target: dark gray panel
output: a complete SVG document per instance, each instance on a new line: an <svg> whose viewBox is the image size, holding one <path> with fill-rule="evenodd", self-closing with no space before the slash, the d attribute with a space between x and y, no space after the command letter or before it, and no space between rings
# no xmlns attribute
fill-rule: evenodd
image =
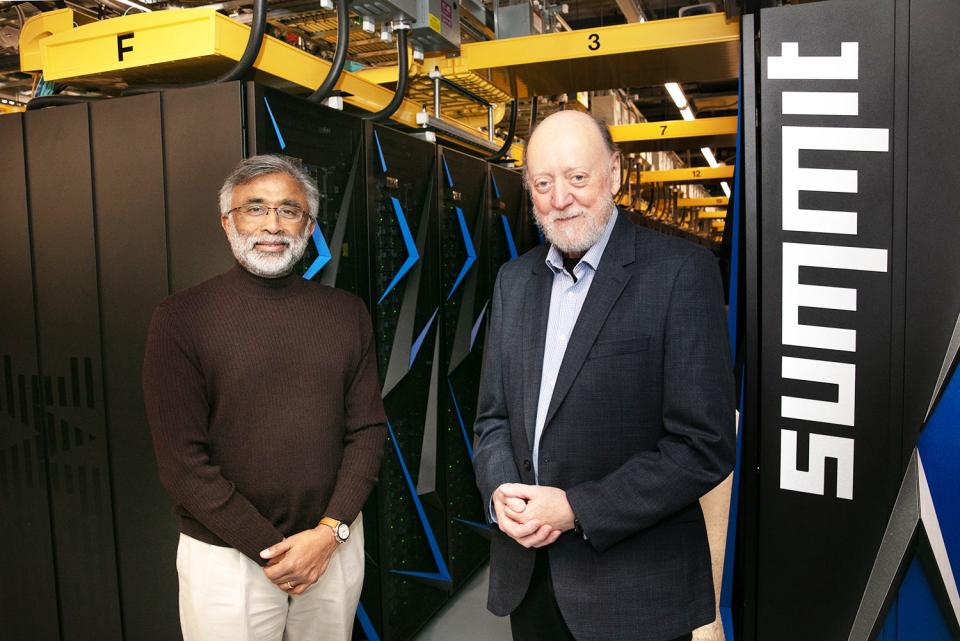
<svg viewBox="0 0 960 641"><path fill-rule="evenodd" d="M163 142L165 151L166 197L168 216L169 270L171 291L178 291L197 284L228 269L234 262L219 222L217 195L226 176L244 156L244 142L240 83L227 83L162 93Z"/></svg>
<svg viewBox="0 0 960 641"><path fill-rule="evenodd" d="M0 328L0 494L3 516L0 520L0 548L10 551L0 573L0 629L6 639L59 640L58 620L44 448L38 428L38 410L32 394L37 384L37 354L22 120L20 115L0 116L0 188L4 212L0 219L0 231L5 241L0 257Z"/></svg>
<svg viewBox="0 0 960 641"><path fill-rule="evenodd" d="M163 180L163 158L159 94L151 94L91 105L91 136L102 327L104 381L107 423L110 434L110 460L113 479L117 554L122 601L124 639L180 640L177 604L177 580L175 562L178 533L168 497L160 485L142 399L140 379L147 327L153 308L168 295Z"/></svg>
<svg viewBox="0 0 960 641"><path fill-rule="evenodd" d="M929 105L956 105L960 99L960 60L945 53L953 51L955 45L944 25L956 25L960 19L960 4L947 0L915 0L911 3L909 89L910 94L909 139L907 285L907 319L904 409L905 449L909 452L917 440L928 409L954 328L960 315L960 254L956 251L960 238L960 218L956 201L951 195L954 186L960 183L960 167L952 160L960 141L960 131Z"/></svg>
<svg viewBox="0 0 960 641"><path fill-rule="evenodd" d="M107 440L103 400L100 331L87 105L77 105L30 112L25 115L29 189L31 209L44 426L47 442L58 580L64 641L108 640L121 638Z"/></svg>

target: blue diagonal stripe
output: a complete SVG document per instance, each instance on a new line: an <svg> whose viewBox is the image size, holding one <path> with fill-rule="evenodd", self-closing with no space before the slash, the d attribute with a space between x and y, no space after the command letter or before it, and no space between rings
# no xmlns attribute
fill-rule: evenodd
<svg viewBox="0 0 960 641"><path fill-rule="evenodd" d="M463 212L460 207L456 207L457 216L467 255L464 263L456 280L446 299L450 300L456 290L476 260L477 254L471 237L468 230Z"/></svg>
<svg viewBox="0 0 960 641"><path fill-rule="evenodd" d="M264 100L266 107L267 112L269 117L271 121L277 137L279 144L281 150L285 150L286 144L278 125L266 96L264 96Z"/></svg>
<svg viewBox="0 0 960 641"><path fill-rule="evenodd" d="M380 641L372 622L365 610L362 603L358 603L357 613L356 614L362 630L366 636L366 641Z"/></svg>
<svg viewBox="0 0 960 641"><path fill-rule="evenodd" d="M437 568L437 572L422 572L391 570L393 573L446 582L452 582L450 573L446 565L431 526L427 517L422 503L416 491L414 483L409 472L390 422L388 421L387 426L390 439L394 446L395 452L399 462L418 515L424 530L430 550Z"/></svg>
<svg viewBox="0 0 960 641"><path fill-rule="evenodd" d="M494 194L496 199L500 199L500 191L498 187L495 175L491 171L491 175L492 185L494 190Z"/></svg>
<svg viewBox="0 0 960 641"><path fill-rule="evenodd" d="M515 243L510 224L507 216L501 213L501 218L504 229L509 252L512 260L518 257L518 252Z"/></svg>
<svg viewBox="0 0 960 641"><path fill-rule="evenodd" d="M439 308L438 306L413 344L411 350L408 365L408 367L412 367L417 355L420 350L428 332L437 315Z"/></svg>
<svg viewBox="0 0 960 641"><path fill-rule="evenodd" d="M447 183L448 187L453 188L454 184L445 156L441 156L442 162Z"/></svg>
<svg viewBox="0 0 960 641"><path fill-rule="evenodd" d="M303 275L304 279L311 280L331 259L331 254L325 238L320 230L319 225L315 224L312 234L312 239L317 250L318 256Z"/></svg>
<svg viewBox="0 0 960 641"><path fill-rule="evenodd" d="M448 378L448 386L456 415L464 441L469 458L472 462L474 458L474 454L471 442L467 432L452 384Z"/></svg>
<svg viewBox="0 0 960 641"><path fill-rule="evenodd" d="M409 271L419 259L419 254L408 224L399 201L396 197L390 196L408 255L406 259L378 301L379 305L396 285Z"/></svg>
<svg viewBox="0 0 960 641"><path fill-rule="evenodd" d="M387 164L385 160L381 144L376 130L374 130L374 140L376 145L380 163L383 173L387 173Z"/></svg>

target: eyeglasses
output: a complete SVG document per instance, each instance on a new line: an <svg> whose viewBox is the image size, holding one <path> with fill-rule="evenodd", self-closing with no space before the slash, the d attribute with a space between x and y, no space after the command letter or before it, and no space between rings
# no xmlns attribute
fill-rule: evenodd
<svg viewBox="0 0 960 641"><path fill-rule="evenodd" d="M269 207L265 205L257 203L249 203L232 209L226 213L238 211L246 216L253 218L261 217L266 215L271 211L275 211L279 217L287 221L296 222L301 220L306 212L298 207L289 205L282 205L278 207Z"/></svg>

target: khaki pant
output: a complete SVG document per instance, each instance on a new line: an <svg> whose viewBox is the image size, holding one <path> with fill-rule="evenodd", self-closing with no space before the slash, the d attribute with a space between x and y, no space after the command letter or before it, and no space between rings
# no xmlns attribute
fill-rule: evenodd
<svg viewBox="0 0 960 641"><path fill-rule="evenodd" d="M363 581L364 567L364 551L362 517L358 517L351 529L350 538L335 551L323 576L300 596L289 596L268 579L260 566L233 548L210 545L181 534L177 557L180 591L179 598L180 618L184 641L349 641Z"/></svg>

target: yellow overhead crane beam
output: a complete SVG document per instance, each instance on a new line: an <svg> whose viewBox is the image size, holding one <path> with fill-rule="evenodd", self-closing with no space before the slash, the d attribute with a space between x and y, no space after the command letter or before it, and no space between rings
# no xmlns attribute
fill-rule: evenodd
<svg viewBox="0 0 960 641"><path fill-rule="evenodd" d="M522 98L537 95L552 95L576 91L611 89L615 87L648 86L671 82L728 80L737 78L739 71L739 20L727 20L722 12L706 15L552 33L465 44L457 57L431 56L412 68L412 77L424 76L435 68L446 78L469 85L474 92L485 96L483 85L487 85L492 98L499 92ZM382 84L397 81L397 66L361 70L358 75L374 83Z"/></svg>
<svg viewBox="0 0 960 641"><path fill-rule="evenodd" d="M515 96L552 95L574 91L598 90L622 87L659 85L668 82L700 81L705 82L738 78L740 29L739 20L728 20L723 12L704 15L553 33L465 44L456 58L431 57L423 62L427 70L439 65L445 74L472 72L485 77L505 89L501 82L514 74L517 80Z"/></svg>
<svg viewBox="0 0 960 641"><path fill-rule="evenodd" d="M734 146L737 129L737 116L694 119L690 121L680 120L615 125L609 127L613 140L624 153L673 150L696 149L702 147Z"/></svg>
<svg viewBox="0 0 960 641"><path fill-rule="evenodd" d="M241 57L251 29L211 9L197 8L133 14L73 27L72 11L68 9L42 13L30 19L22 29L20 44L22 71L43 71L45 80L62 82L75 86L117 91L127 85L148 85L154 83L186 83L214 78L227 70ZM272 37L266 36L254 65L255 80L264 84L303 94L316 89L327 75L331 65L327 61ZM345 93L345 102L370 112L378 111L390 102L394 92L344 71L334 89ZM390 119L412 128L419 128L417 117L423 106L406 98ZM483 132L450 118L443 118L445 123L467 136L481 137ZM521 159L522 147L514 144L510 155Z"/></svg>
<svg viewBox="0 0 960 641"><path fill-rule="evenodd" d="M730 199L724 196L719 197L693 198L682 198L677 200L677 206L681 208L716 207L726 207Z"/></svg>
<svg viewBox="0 0 960 641"><path fill-rule="evenodd" d="M734 166L725 166L713 167L700 167L640 172L639 184L681 184L715 182L733 178Z"/></svg>

